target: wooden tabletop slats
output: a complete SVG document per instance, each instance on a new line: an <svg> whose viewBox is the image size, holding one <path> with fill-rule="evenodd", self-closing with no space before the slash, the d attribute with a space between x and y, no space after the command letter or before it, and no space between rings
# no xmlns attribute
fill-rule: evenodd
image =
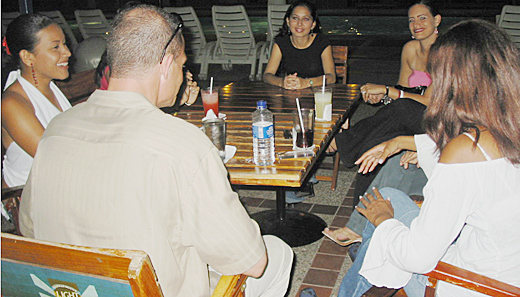
<svg viewBox="0 0 520 297"><path fill-rule="evenodd" d="M233 158L226 163L231 183L237 185L250 185L296 187L300 187L303 181L316 162L318 158L330 141L332 136L339 128L344 113L348 109L359 93L359 85L347 85L337 84L331 85L333 92L333 120L328 122L316 121L315 126L314 141L316 157L277 160L272 166L256 166L253 162L252 113L256 108L256 101L261 100L267 101L268 109L274 113L275 135L275 153L281 153L293 150L293 140L285 138L283 133L287 130L292 131L293 123L292 113L296 108L296 98L299 98L301 108L314 108L314 93L309 89L291 91L261 82L246 82L242 83L231 83L219 89L219 104L220 112L226 114L227 135L226 144L236 146L237 151ZM199 99L194 105L185 108L176 115L199 127L202 127L202 120L204 116L202 103Z"/></svg>

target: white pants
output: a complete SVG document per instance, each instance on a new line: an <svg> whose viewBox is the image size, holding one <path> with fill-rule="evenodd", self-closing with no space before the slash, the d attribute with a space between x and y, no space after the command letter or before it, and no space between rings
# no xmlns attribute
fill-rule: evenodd
<svg viewBox="0 0 520 297"><path fill-rule="evenodd" d="M268 257L268 263L262 276L259 278L247 277L246 284L245 297L258 297L262 296L267 297L285 296L288 288L294 255L292 249L282 240L275 236L269 235L265 235L263 238L266 248ZM221 275L209 266L210 274L211 289L213 290L218 280L213 278L214 274L218 274L217 278Z"/></svg>

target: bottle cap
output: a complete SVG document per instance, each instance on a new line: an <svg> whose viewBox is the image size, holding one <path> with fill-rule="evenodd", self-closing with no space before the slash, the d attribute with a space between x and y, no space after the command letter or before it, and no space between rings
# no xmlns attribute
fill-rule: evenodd
<svg viewBox="0 0 520 297"><path fill-rule="evenodd" d="M265 100L261 100L257 101L257 108L260 109L264 109L268 106L267 105Z"/></svg>

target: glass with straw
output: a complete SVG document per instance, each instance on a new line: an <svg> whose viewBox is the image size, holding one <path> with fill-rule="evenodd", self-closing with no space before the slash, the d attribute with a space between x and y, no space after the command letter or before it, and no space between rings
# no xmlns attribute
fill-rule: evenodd
<svg viewBox="0 0 520 297"><path fill-rule="evenodd" d="M218 88L214 88L213 83L213 77L211 77L210 80L210 84L209 88L205 88L201 90L201 95L203 103L204 108L204 112L207 117L209 109L210 111L211 109L217 118L219 115L219 103Z"/></svg>
<svg viewBox="0 0 520 297"><path fill-rule="evenodd" d="M330 87L326 87L326 78L323 74L323 84L321 88L315 90L314 95L315 102L316 120L321 121L331 121L332 117L332 90Z"/></svg>

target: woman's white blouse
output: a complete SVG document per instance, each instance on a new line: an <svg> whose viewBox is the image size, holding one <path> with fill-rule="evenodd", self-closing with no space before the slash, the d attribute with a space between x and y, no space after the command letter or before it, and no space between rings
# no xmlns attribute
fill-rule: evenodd
<svg viewBox="0 0 520 297"><path fill-rule="evenodd" d="M440 260L516 286L520 286L520 168L503 158L494 160L470 163L452 164L438 163L434 166L424 191L425 200L419 215L408 228L395 219L385 221L376 228L372 238L360 273L374 285L398 288L406 285L413 273L426 273L432 270ZM453 286L442 283L438 289L438 296L480 296L467 290L460 292ZM429 157L436 162L438 154Z"/></svg>

